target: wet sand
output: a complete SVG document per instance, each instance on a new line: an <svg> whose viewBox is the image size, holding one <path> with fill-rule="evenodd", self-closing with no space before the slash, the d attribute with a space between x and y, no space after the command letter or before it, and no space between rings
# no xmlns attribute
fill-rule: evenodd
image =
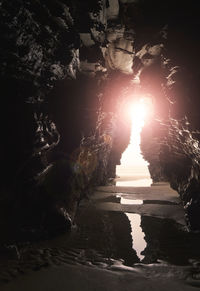
<svg viewBox="0 0 200 291"><path fill-rule="evenodd" d="M184 219L184 213L177 193L171 189L167 183L149 187L124 187L116 186L98 187L91 199L82 201L76 220L76 224L70 234L66 234L50 240L24 244L18 247L19 257L5 258L1 260L0 271L0 291L30 291L34 290L51 291L63 290L82 291L122 290L131 291L150 290L163 291L171 289L177 291L197 290L200 286L200 234L188 234Z"/></svg>

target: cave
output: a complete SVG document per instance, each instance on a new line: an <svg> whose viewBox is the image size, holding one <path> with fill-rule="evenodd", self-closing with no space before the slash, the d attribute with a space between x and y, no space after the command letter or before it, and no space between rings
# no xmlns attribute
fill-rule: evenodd
<svg viewBox="0 0 200 291"><path fill-rule="evenodd" d="M200 46L198 1L120 0L0 0L1 62L1 122L2 126L1 157L2 176L1 183L0 224L2 233L0 243L0 290L34 290L39 287L22 278L15 285L15 279L31 261L31 257L44 256L47 252L59 266L57 258L62 250L62 238L67 241L68 253L63 255L68 265L68 257L75 256L78 263L87 262L81 270L73 264L59 271L50 268L47 278L55 276L60 279L59 288L47 285L44 290L61 290L69 284L69 290L126 290L135 285L136 290L140 290L142 278L130 277L143 269L147 279L152 274L152 290L161 290L165 285L176 290L194 290L200 286L200 254L198 245L200 241L200 109L199 56ZM146 123L140 127L140 152L149 176L147 183L131 190L116 182L123 155L132 140L132 130L138 126L131 118L137 115L137 110L129 114L131 105L145 101L150 114ZM138 244L144 244L140 252L132 252L131 233L137 228L142 240ZM43 270L51 264L46 261L41 263L33 262L32 270L39 270L33 282L44 280ZM96 259L103 270L89 269ZM175 207L174 214L165 215L161 210ZM122 282L116 285L116 272L122 272ZM177 215L182 212L183 220L172 221L177 209ZM159 215L153 215L149 205L156 205ZM156 286L155 271L159 269L160 285ZM65 270L73 280L63 279ZM91 279L84 285L86 274L91 274ZM171 285L166 283L167 273L172 279ZM137 227L130 223L131 219L137 220ZM52 247L53 253L48 249L56 242L60 246ZM154 263L155 273L149 268ZM127 281L123 272L128 270ZM166 193L172 193L168 201ZM135 200L130 198L131 194L136 195ZM139 167L133 157L133 164ZM98 200L100 204L99 208L95 206ZM107 247L101 248L107 241ZM107 288L103 285L104 277ZM83 283L75 284L76 280ZM170 246L165 241L170 241Z"/></svg>

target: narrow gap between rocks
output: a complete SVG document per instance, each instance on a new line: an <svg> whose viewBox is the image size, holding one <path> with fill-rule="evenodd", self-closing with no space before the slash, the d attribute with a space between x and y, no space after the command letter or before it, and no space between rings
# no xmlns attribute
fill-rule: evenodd
<svg viewBox="0 0 200 291"><path fill-rule="evenodd" d="M127 111L126 113L130 115L131 123L131 131L130 142L128 146L122 155L121 161L121 165L116 167L116 171L117 177L116 186L150 186L152 182L148 168L148 162L144 160L143 155L142 157L140 146L141 136L141 132L144 125L150 119L153 112L153 107L152 102L150 98L144 97L132 103L127 106Z"/></svg>

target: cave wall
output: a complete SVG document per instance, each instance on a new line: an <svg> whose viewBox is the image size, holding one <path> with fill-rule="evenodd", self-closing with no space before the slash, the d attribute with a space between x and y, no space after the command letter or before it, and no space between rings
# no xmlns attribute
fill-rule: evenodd
<svg viewBox="0 0 200 291"><path fill-rule="evenodd" d="M199 60L198 53L200 40L198 35L197 28L199 24L196 13L197 8L193 1L191 5L183 3L179 8L179 12L169 20L168 25L162 33L162 49L156 60L154 56L149 56L149 61L154 60L153 64L148 67L143 62L139 54L141 72L140 79L142 88L152 94L155 105L155 117L151 122L144 127L142 134L142 149L144 157L149 163L149 169L154 182L163 181L168 181L171 185L180 195L183 206L186 212L186 218L190 230L199 230L200 224L199 215L200 211L199 180L199 130L200 126L199 105L199 84L198 80L199 72ZM157 43L149 43L149 49L156 45L160 45L160 41L158 38Z"/></svg>
<svg viewBox="0 0 200 291"><path fill-rule="evenodd" d="M199 209L200 205L199 188L199 131L200 127L199 102L199 58L198 15L195 0L189 4L182 1L171 1L119 0L50 0L12 1L0 0L1 58L1 122L2 126L1 161L3 172L1 182L1 199L3 207L12 208L19 229L25 231L32 229L38 229L56 232L70 228L80 199L88 194L95 185L105 185L110 178L114 178L116 165L120 164L120 159L130 140L130 120L124 115L124 109L135 89L133 80L136 76L140 81L140 90L142 94L150 94L154 103L155 113L154 118L143 128L141 146L144 158L149 162L149 169L154 182L169 181L181 196L190 228L195 230L200 228Z"/></svg>
<svg viewBox="0 0 200 291"><path fill-rule="evenodd" d="M132 53L127 50L133 50L130 34L117 20L118 29L115 33L113 23L119 15L119 1L64 1L51 0L25 1L21 0L8 2L1 0L0 4L1 18L0 22L1 38L1 93L2 97L1 110L2 137L1 150L1 165L3 170L1 182L1 196L2 208L9 209L15 214L15 223L20 231L27 232L37 229L50 232L60 232L70 227L78 205L81 198L91 191L94 185L105 184L111 176L115 176L115 166L129 141L130 125L120 125L120 118L116 113L117 108L116 101L125 85L129 83L130 79L127 75L126 67L131 70ZM116 141L120 146L111 152L113 141L122 128L125 139ZM119 54L123 59L120 63L115 53ZM125 72L121 72L123 61L127 64L124 68ZM116 67L117 74L113 73ZM117 38L117 51L115 43Z"/></svg>

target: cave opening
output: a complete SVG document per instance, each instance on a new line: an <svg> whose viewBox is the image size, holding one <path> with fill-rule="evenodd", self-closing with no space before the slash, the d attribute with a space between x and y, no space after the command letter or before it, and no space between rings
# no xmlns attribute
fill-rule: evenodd
<svg viewBox="0 0 200 291"><path fill-rule="evenodd" d="M125 107L125 112L130 118L131 126L130 141L127 147L123 153L121 159L120 164L116 168L116 173L117 177L116 182L116 186L135 187L151 186L152 182L148 167L148 162L142 157L140 142L141 144L141 133L145 125L148 131L149 122L152 120L154 111L152 98L148 96L141 96L140 95L132 101L128 102ZM142 218L140 214L124 212L130 224L132 241L132 248L136 253L138 259L141 263L145 258L144 251L147 246L147 244L141 222ZM143 200L131 198L131 197L126 198L122 196L120 199L120 205L143 205Z"/></svg>
<svg viewBox="0 0 200 291"><path fill-rule="evenodd" d="M141 153L141 149L140 145L141 141L141 133L145 125L148 130L148 123L152 120L153 116L153 102L151 97L141 96L132 101L126 104L125 114L127 114L130 118L131 126L130 141L127 147L123 153L120 161L120 165L116 165L116 176L117 174L116 186L150 186L152 183L148 167L148 162L144 158Z"/></svg>
<svg viewBox="0 0 200 291"><path fill-rule="evenodd" d="M186 290L182 284L183 277L194 286L200 286L200 217L200 84L199 79L200 23L198 1L118 0L46 0L12 1L0 0L1 54L0 58L1 106L1 163L2 173L0 187L0 289L13 291L24 290L39 290L48 283L51 290L114 290L128 290L149 279L150 286L164 279L165 286L155 286L155 290L169 289ZM27 278L18 281L17 277L27 273L26 268L37 271L35 276L30 274L33 282L26 286ZM119 273L129 269L127 286L118 286L120 281L124 285L125 279ZM109 279L114 270L121 278ZM2 289L4 283L16 285L13 290L9 285ZM176 274L173 280L170 274ZM174 279L174 286L169 286Z"/></svg>

